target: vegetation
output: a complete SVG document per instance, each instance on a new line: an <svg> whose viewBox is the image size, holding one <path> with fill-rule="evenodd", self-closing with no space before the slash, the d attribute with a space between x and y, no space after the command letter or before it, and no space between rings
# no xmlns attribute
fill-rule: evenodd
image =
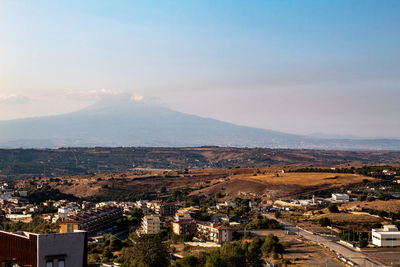
<svg viewBox="0 0 400 267"><path fill-rule="evenodd" d="M265 217L263 218L254 220L247 224L246 227L248 229L279 229L281 228L279 222L273 219L269 219Z"/></svg>
<svg viewBox="0 0 400 267"><path fill-rule="evenodd" d="M134 243L132 247L123 248L120 256L117 261L123 264L121 265L125 267L131 266L134 267L164 267L170 265L169 253L169 249L167 245L162 240L160 235L144 235L135 238Z"/></svg>
<svg viewBox="0 0 400 267"><path fill-rule="evenodd" d="M39 215L33 215L32 217L32 221L28 223L19 222L15 223L4 223L4 230L10 232L25 231L29 232L46 234L47 233L55 233L59 231L59 223L53 223L46 221Z"/></svg>

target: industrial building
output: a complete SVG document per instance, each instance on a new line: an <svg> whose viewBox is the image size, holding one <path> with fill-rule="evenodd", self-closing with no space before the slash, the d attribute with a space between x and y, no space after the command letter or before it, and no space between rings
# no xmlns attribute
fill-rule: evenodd
<svg viewBox="0 0 400 267"><path fill-rule="evenodd" d="M392 225L386 225L381 229L372 229L372 243L377 246L380 247L395 247L400 246L400 232L396 226Z"/></svg>

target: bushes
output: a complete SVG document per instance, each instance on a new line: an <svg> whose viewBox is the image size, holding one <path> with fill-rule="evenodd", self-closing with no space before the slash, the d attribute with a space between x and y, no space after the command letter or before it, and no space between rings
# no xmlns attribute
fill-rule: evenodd
<svg viewBox="0 0 400 267"><path fill-rule="evenodd" d="M329 212L334 213L339 213L339 209L338 209L337 205L331 203L331 204L328 205L328 208Z"/></svg>
<svg viewBox="0 0 400 267"><path fill-rule="evenodd" d="M323 217L325 218L320 218L318 221L319 224L324 227L331 225L331 220L329 218Z"/></svg>
<svg viewBox="0 0 400 267"><path fill-rule="evenodd" d="M264 257L269 257L278 258L278 255L282 255L284 251L284 249L283 245L279 242L279 238L271 234L269 234L266 239L264 243L261 248L261 250L263 254Z"/></svg>
<svg viewBox="0 0 400 267"><path fill-rule="evenodd" d="M258 219L251 222L246 225L246 228L249 229L279 229L281 228L278 222L275 220L274 219L262 218L263 219Z"/></svg>

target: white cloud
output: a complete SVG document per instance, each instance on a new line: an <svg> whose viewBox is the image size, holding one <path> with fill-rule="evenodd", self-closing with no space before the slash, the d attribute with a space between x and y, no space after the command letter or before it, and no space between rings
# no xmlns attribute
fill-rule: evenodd
<svg viewBox="0 0 400 267"><path fill-rule="evenodd" d="M30 98L22 95L14 94L10 94L4 95L6 94L0 94L0 103L5 104L24 104L30 101Z"/></svg>
<svg viewBox="0 0 400 267"><path fill-rule="evenodd" d="M86 91L70 92L66 93L66 97L76 99L83 100L98 100L104 97L111 96L118 96L126 94L126 92L119 90L99 89L101 90L92 90Z"/></svg>
<svg viewBox="0 0 400 267"><path fill-rule="evenodd" d="M144 97L143 95L139 94L135 94L137 93L133 94L132 94L130 99L133 101L142 101Z"/></svg>

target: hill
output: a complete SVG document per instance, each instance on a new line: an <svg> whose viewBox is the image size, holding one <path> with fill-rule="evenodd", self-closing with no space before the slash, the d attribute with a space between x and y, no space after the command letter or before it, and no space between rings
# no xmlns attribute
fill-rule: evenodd
<svg viewBox="0 0 400 267"><path fill-rule="evenodd" d="M223 169L240 167L244 168L253 167L282 166L335 166L386 165L400 165L400 152L336 151L255 148L208 147L186 148L152 148L148 147L108 148L96 147L98 148L71 148L49 149L0 149L0 179L16 179L21 178L88 174L99 173L133 172L138 170L161 169L181 170L186 169Z"/></svg>
<svg viewBox="0 0 400 267"><path fill-rule="evenodd" d="M342 139L322 138L290 134L264 129L240 126L208 118L204 118L175 111L159 105L140 101L131 101L123 97L114 97L116 98L105 99L79 111L67 114L52 116L0 121L0 147L7 148L48 148L71 147L93 147L100 146L117 147L121 146L170 147L188 147L210 145L233 147L305 148L310 149L370 150L400 150L400 140L390 139Z"/></svg>

